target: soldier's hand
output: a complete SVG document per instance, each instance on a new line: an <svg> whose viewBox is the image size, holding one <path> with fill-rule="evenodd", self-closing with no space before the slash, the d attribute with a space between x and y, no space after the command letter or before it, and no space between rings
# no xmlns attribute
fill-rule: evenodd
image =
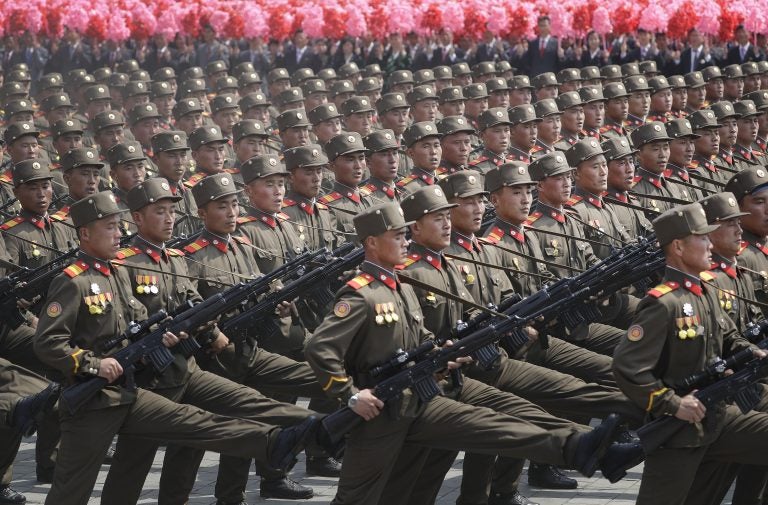
<svg viewBox="0 0 768 505"><path fill-rule="evenodd" d="M753 351L753 355L757 358L762 359L766 358L768 355L765 350L759 349L754 349Z"/></svg>
<svg viewBox="0 0 768 505"><path fill-rule="evenodd" d="M528 338L530 342L534 342L538 340L539 334L537 330L531 326L526 326L522 329L528 337Z"/></svg>
<svg viewBox="0 0 768 505"><path fill-rule="evenodd" d="M700 422L704 417L706 413L706 407L694 396L695 390L693 392L683 397L679 406L678 411L674 414L677 418L691 423Z"/></svg>
<svg viewBox="0 0 768 505"><path fill-rule="evenodd" d="M457 369L465 364L469 364L473 362L473 358L469 356L460 357L455 360L457 361L449 361L447 364L447 369L450 370Z"/></svg>
<svg viewBox="0 0 768 505"><path fill-rule="evenodd" d="M209 354L217 354L221 352L225 348L229 345L229 339L224 333L220 333L216 338L216 339L211 342L209 347L206 352Z"/></svg>
<svg viewBox="0 0 768 505"><path fill-rule="evenodd" d="M163 336L163 345L169 348L175 346L179 341L180 340L178 336L177 336L171 332L166 332Z"/></svg>
<svg viewBox="0 0 768 505"><path fill-rule="evenodd" d="M358 400L353 410L355 413L362 417L367 421L371 420L376 417L381 413L381 409L384 407L384 403L373 395L372 389L365 389L358 392L357 395Z"/></svg>
<svg viewBox="0 0 768 505"><path fill-rule="evenodd" d="M275 313L279 316L278 317L282 318L291 317L292 303L288 301L284 301L279 303L275 309Z"/></svg>
<svg viewBox="0 0 768 505"><path fill-rule="evenodd" d="M117 378L121 376L123 372L123 369L119 362L113 358L103 358L100 363L98 374L98 376L106 379L110 383L114 382Z"/></svg>

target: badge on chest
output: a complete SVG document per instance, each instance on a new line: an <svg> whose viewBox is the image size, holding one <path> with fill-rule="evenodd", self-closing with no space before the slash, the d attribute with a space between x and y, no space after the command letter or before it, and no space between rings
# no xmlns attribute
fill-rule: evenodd
<svg viewBox="0 0 768 505"><path fill-rule="evenodd" d="M678 338L682 340L695 338L704 335L704 328L700 322L699 316L695 314L692 305L686 302L683 306L683 313L685 317L677 318L675 320L676 326L678 329Z"/></svg>
<svg viewBox="0 0 768 505"><path fill-rule="evenodd" d="M107 309L111 307L112 298L112 294L108 292L103 292L93 295L84 297L84 301L91 315L99 315L104 313Z"/></svg>
<svg viewBox="0 0 768 505"><path fill-rule="evenodd" d="M382 326L383 325L389 325L398 322L400 318L396 311L394 302L387 302L385 303L376 303L375 308L376 314L375 319L376 325Z"/></svg>
<svg viewBox="0 0 768 505"><path fill-rule="evenodd" d="M136 294L159 294L158 280L157 276L147 275L136 275Z"/></svg>

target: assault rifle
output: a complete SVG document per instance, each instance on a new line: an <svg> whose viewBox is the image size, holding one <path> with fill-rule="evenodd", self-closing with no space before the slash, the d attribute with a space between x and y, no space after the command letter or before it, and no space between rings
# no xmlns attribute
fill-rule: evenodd
<svg viewBox="0 0 768 505"><path fill-rule="evenodd" d="M18 307L18 301L23 300L32 301L38 297L45 294L53 278L57 276L77 252L78 248L73 248L45 264L32 269L25 267L20 267L15 271L0 280L0 310L4 315L5 322L14 330L26 321L22 311Z"/></svg>
<svg viewBox="0 0 768 505"><path fill-rule="evenodd" d="M217 318L220 314L233 310L253 297L258 296L270 290L272 282L292 274L316 253L306 252L272 272L251 281L239 283L193 306L186 306L173 317L168 318L165 311L156 312L147 320L129 325L128 329L120 335L106 341L103 346L104 350L108 351L127 340L132 342L109 356L119 362L124 371L125 383L128 388L135 388L134 374L137 363L147 360L159 375L174 361L173 354L163 345L163 336L167 331L177 335L182 332L191 333L201 326ZM88 377L62 391L60 400L70 413L74 413L103 388L108 385L108 381L100 377ZM193 354L201 347L195 338L187 338L180 341L180 349L187 357Z"/></svg>
<svg viewBox="0 0 768 505"><path fill-rule="evenodd" d="M757 381L768 375L768 359L755 357L751 348L740 351L725 360L718 360L705 369L686 378L673 388L682 397L688 392L698 389L693 395L708 409L721 402L734 402L744 414L752 410L760 400L760 391L757 385ZM640 428L637 432L645 453L648 454L664 444L690 423L673 416L665 416L653 420ZM746 329L745 334L761 334L768 328L768 321L764 320ZM758 342L757 347L764 350L768 349L768 338ZM723 372L728 369L737 370L733 374L722 377Z"/></svg>
<svg viewBox="0 0 768 505"><path fill-rule="evenodd" d="M298 277L243 312L221 323L219 328L229 335L243 334L251 328L259 328L263 336L272 336L279 330L274 321L274 309L280 302L296 300L305 310L298 310L302 318L316 314L321 318L325 315L314 312L310 315L305 312L318 310L333 301L333 295L328 288L341 274L356 267L363 260L364 252L362 248L355 249L351 243L336 249L332 254L328 254L327 250L323 250L326 261ZM337 255L347 253L341 257Z"/></svg>
<svg viewBox="0 0 768 505"><path fill-rule="evenodd" d="M549 320L572 311L579 312L581 306L597 297L610 293L618 286L629 284L637 278L647 275L647 271L638 267L649 262L654 264L658 251L649 242L624 247L613 255L573 278L563 278L511 306L504 312L505 318L494 318L484 327L463 335L451 346L438 349L434 341L423 342L417 349L396 355L375 372L380 376L388 371L392 374L380 381L374 388L374 395L385 403L401 394L406 389L411 388L420 400L425 403L441 393L434 376L458 358L468 356L475 357L478 352L536 320ZM329 415L322 421L333 443L340 441L346 433L362 422L362 418L346 407ZM634 265L632 269L627 268L628 264ZM420 358L413 361L413 355Z"/></svg>

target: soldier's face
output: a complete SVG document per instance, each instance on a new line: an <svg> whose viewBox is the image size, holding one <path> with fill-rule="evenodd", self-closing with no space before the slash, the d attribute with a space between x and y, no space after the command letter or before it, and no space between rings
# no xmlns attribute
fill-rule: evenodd
<svg viewBox="0 0 768 505"><path fill-rule="evenodd" d="M24 111L26 112L18 112L12 115L9 121L9 124L18 123L28 123L33 122L34 118L33 113Z"/></svg>
<svg viewBox="0 0 768 505"><path fill-rule="evenodd" d="M186 114L182 116L177 120L176 125L179 129L183 131L188 135L193 131L203 125L202 113L198 112L191 112L193 113Z"/></svg>
<svg viewBox="0 0 768 505"><path fill-rule="evenodd" d="M579 132L583 129L585 116L584 115L584 110L582 106L575 106L565 109L563 112L561 120L561 125L562 129L568 132L573 133Z"/></svg>
<svg viewBox="0 0 768 505"><path fill-rule="evenodd" d="M724 89L724 97L729 100L737 100L743 95L744 91L744 85L745 83L744 78L734 78L732 79L726 79Z"/></svg>
<svg viewBox="0 0 768 505"><path fill-rule="evenodd" d="M678 258L680 269L689 274L697 275L701 272L709 269L712 257L711 252L713 248L708 235L692 235L680 240L675 240L671 245Z"/></svg>
<svg viewBox="0 0 768 505"><path fill-rule="evenodd" d="M663 141L649 143L641 146L637 155L639 163L642 168L655 174L659 174L665 170L668 162L670 153L669 142Z"/></svg>
<svg viewBox="0 0 768 505"><path fill-rule="evenodd" d="M468 197L451 199L451 203L455 203L459 206L450 210L452 227L458 232L466 235L470 235L478 232L481 228L483 215L485 211L485 206L482 195L478 195Z"/></svg>
<svg viewBox="0 0 768 505"><path fill-rule="evenodd" d="M629 113L639 117L644 117L649 113L651 101L650 93L646 91L637 92L631 93L629 97Z"/></svg>
<svg viewBox="0 0 768 505"><path fill-rule="evenodd" d="M225 160L225 144L220 142L218 143L212 143L203 145L191 153L194 159L198 168L209 174L214 174L223 171Z"/></svg>
<svg viewBox="0 0 768 505"><path fill-rule="evenodd" d="M570 197L572 185L572 172L567 172L569 173L546 177L538 183L539 199L543 202L556 207L564 205Z"/></svg>
<svg viewBox="0 0 768 505"><path fill-rule="evenodd" d="M696 87L698 88L687 89L687 98L689 107L697 110L702 107L706 98L707 91L707 87Z"/></svg>
<svg viewBox="0 0 768 505"><path fill-rule="evenodd" d="M117 167L111 170L110 174L115 184L121 189L125 191L128 191L145 180L146 173L145 162L140 160L117 164Z"/></svg>
<svg viewBox="0 0 768 505"><path fill-rule="evenodd" d="M392 268L398 264L402 264L407 257L408 243L405 230L391 230L374 237L369 237L365 240L367 257L370 253L370 258L383 267Z"/></svg>
<svg viewBox="0 0 768 505"><path fill-rule="evenodd" d="M172 110L176 103L173 95L168 95L166 96L159 96L155 98L155 102L159 114L166 118L170 117L172 114Z"/></svg>
<svg viewBox="0 0 768 505"><path fill-rule="evenodd" d="M407 127L410 108L396 108L386 112L380 116L382 127L386 129L392 129L396 135L401 135Z"/></svg>
<svg viewBox="0 0 768 505"><path fill-rule="evenodd" d="M68 107L59 107L54 109L47 113L47 117L49 124L53 124L57 121L70 118L73 114L75 109Z"/></svg>
<svg viewBox="0 0 768 505"><path fill-rule="evenodd" d="M73 199L78 200L97 192L100 179L101 168L93 166L83 166L71 169L64 172L63 176L68 188L68 192Z"/></svg>
<svg viewBox="0 0 768 505"><path fill-rule="evenodd" d="M635 168L634 161L632 156L627 156L617 160L613 160L608 163L608 171L607 182L610 187L620 191L628 191L632 187L635 174Z"/></svg>
<svg viewBox="0 0 768 505"><path fill-rule="evenodd" d="M526 151L531 149L535 144L538 133L538 123L532 120L531 122L514 125L511 130L511 140L512 144Z"/></svg>
<svg viewBox="0 0 768 505"><path fill-rule="evenodd" d="M417 220L411 227L413 241L434 251L440 251L445 248L450 244L451 225L450 210L446 209L441 211L428 213Z"/></svg>
<svg viewBox="0 0 768 505"><path fill-rule="evenodd" d="M437 170L442 156L442 149L439 138L433 137L428 137L415 142L412 146L407 149L407 153L413 161L416 167L429 171Z"/></svg>
<svg viewBox="0 0 768 505"><path fill-rule="evenodd" d="M551 85L549 86L545 86L536 90L537 101L548 98L556 99L559 94L559 87L556 85Z"/></svg>
<svg viewBox="0 0 768 505"><path fill-rule="evenodd" d="M242 163L255 156L265 154L265 147L266 139L258 136L249 136L241 139L235 143L234 148L237 159Z"/></svg>
<svg viewBox="0 0 768 505"><path fill-rule="evenodd" d="M280 136L284 145L284 148L289 149L287 148L297 147L309 144L309 127L290 127L280 132Z"/></svg>
<svg viewBox="0 0 768 505"><path fill-rule="evenodd" d="M523 89L514 89L509 92L509 106L512 107L525 104L530 104L532 100L532 94L531 89L527 88Z"/></svg>
<svg viewBox="0 0 768 505"><path fill-rule="evenodd" d="M208 203L198 209L198 214L203 221L206 229L215 234L225 236L235 231L237 224L237 218L239 214L239 205L236 195L223 197Z"/></svg>
<svg viewBox="0 0 768 505"><path fill-rule="evenodd" d="M114 215L106 218L100 219L80 228L80 246L86 253L94 257L106 260L115 258L120 248L120 239L122 235L120 227L120 215Z"/></svg>
<svg viewBox="0 0 768 505"><path fill-rule="evenodd" d="M318 195L321 187L323 166L316 167L300 167L292 169L290 174L291 190L307 198L313 198Z"/></svg>
<svg viewBox="0 0 768 505"><path fill-rule="evenodd" d="M244 119L254 119L262 122L263 124L268 125L271 123L271 115L268 106L255 106L257 107L252 107L247 110L244 116Z"/></svg>
<svg viewBox="0 0 768 505"><path fill-rule="evenodd" d="M175 203L168 199L162 199L154 203L148 205L136 212L132 213L133 220L142 236L151 242L158 245L163 243L171 238L173 234L173 228L176 217Z"/></svg>
<svg viewBox="0 0 768 505"><path fill-rule="evenodd" d="M333 118L326 121L321 122L314 126L313 130L318 139L319 143L323 144L329 141L332 137L341 133L342 129L340 118Z"/></svg>
<svg viewBox="0 0 768 505"><path fill-rule="evenodd" d="M399 158L397 149L389 149L384 151L374 152L369 155L367 161L371 176L387 182L393 181L397 176L399 165Z"/></svg>
<svg viewBox="0 0 768 505"><path fill-rule="evenodd" d="M511 135L509 125L499 125L484 129L481 133L481 136L484 146L491 151L500 154L506 151L509 147Z"/></svg>
<svg viewBox="0 0 768 505"><path fill-rule="evenodd" d="M488 110L489 107L487 98L477 98L465 101L465 115L470 118L478 118L484 111Z"/></svg>
<svg viewBox="0 0 768 505"><path fill-rule="evenodd" d="M27 135L19 138L8 146L8 154L10 155L11 159L14 164L28 159L34 159L38 157L39 145L36 137Z"/></svg>
<svg viewBox="0 0 768 505"><path fill-rule="evenodd" d="M599 195L603 192L607 190L608 170L607 163L603 155L599 155L589 160L580 163L574 173L574 178L576 186L595 195Z"/></svg>
<svg viewBox="0 0 768 505"><path fill-rule="evenodd" d="M628 97L621 97L608 100L606 104L606 116L610 118L614 121L620 123L626 119L629 111L628 101Z"/></svg>
<svg viewBox="0 0 768 505"><path fill-rule="evenodd" d="M471 148L471 138L469 134L464 132L454 133L456 134L447 135L441 139L442 150L442 159L454 164L463 166L467 164Z"/></svg>
<svg viewBox="0 0 768 505"><path fill-rule="evenodd" d="M676 111L683 110L687 107L687 92L686 88L678 88L672 90L672 109Z"/></svg>
<svg viewBox="0 0 768 505"><path fill-rule="evenodd" d="M316 107L325 104L329 101L326 93L311 93L304 101L305 110L310 111Z"/></svg>
<svg viewBox="0 0 768 505"><path fill-rule="evenodd" d="M695 153L695 148L694 139L687 137L680 138L670 141L670 162L671 162L679 166L685 167L690 164Z"/></svg>
<svg viewBox="0 0 768 505"><path fill-rule="evenodd" d="M737 137L737 143L744 146L749 146L756 140L759 124L756 116L746 117L737 121L738 130Z"/></svg>
<svg viewBox="0 0 768 505"><path fill-rule="evenodd" d="M699 130L695 132L701 136L700 138L694 140L695 151L705 157L711 156L717 154L720 146L720 136L719 129L715 128L711 128L707 129Z"/></svg>
<svg viewBox="0 0 768 505"><path fill-rule="evenodd" d="M533 185L517 185L515 186L506 186L494 192L491 196L491 201L495 208L499 217L513 224L518 225L524 222L530 213L533 197Z"/></svg>
<svg viewBox="0 0 768 505"><path fill-rule="evenodd" d="M719 100L723 98L725 86L722 78L712 79L706 83L706 96L712 100L715 101Z"/></svg>
<svg viewBox="0 0 768 505"><path fill-rule="evenodd" d="M285 176L281 175L271 175L266 177L256 179L246 185L246 191L252 206L264 212L273 213L280 211L285 193Z"/></svg>
<svg viewBox="0 0 768 505"><path fill-rule="evenodd" d="M443 117L454 116L459 116L464 115L465 109L465 101L452 101L442 103L439 107L440 112Z"/></svg>
<svg viewBox="0 0 768 505"><path fill-rule="evenodd" d="M671 89L667 89L654 93L651 97L651 110L659 112L667 112L671 111L672 105L672 93Z"/></svg>
<svg viewBox="0 0 768 505"><path fill-rule="evenodd" d="M722 147L731 148L736 144L738 133L738 121L734 118L726 118L719 121L722 126L719 129L720 143Z"/></svg>
<svg viewBox="0 0 768 505"><path fill-rule="evenodd" d="M147 118L139 121L130 128L136 140L146 147L151 145L151 138L160 131L160 124L158 118Z"/></svg>
<svg viewBox="0 0 768 505"><path fill-rule="evenodd" d="M14 188L13 192L19 203L23 209L34 214L42 216L46 214L52 198L52 184L50 180L38 180L24 183Z"/></svg>
<svg viewBox="0 0 768 505"><path fill-rule="evenodd" d="M344 117L345 125L348 131L357 132L363 137L371 133L373 122L373 112L362 112L358 113L354 113Z"/></svg>
<svg viewBox="0 0 768 505"><path fill-rule="evenodd" d="M353 188L359 185L362 180L364 171L367 167L365 154L361 152L342 155L333 160L331 167L337 181L349 187Z"/></svg>
<svg viewBox="0 0 768 505"><path fill-rule="evenodd" d="M759 74L754 74L745 77L744 84L743 93L750 93L754 91L759 90L761 85L761 79Z"/></svg>
<svg viewBox="0 0 768 505"><path fill-rule="evenodd" d="M90 102L89 101L86 111L88 118L94 118L97 114L111 110L111 100L94 100Z"/></svg>
<svg viewBox="0 0 768 505"><path fill-rule="evenodd" d="M215 124L219 126L225 136L231 134L233 125L238 122L240 117L239 109L226 109L215 112L212 117Z"/></svg>
<svg viewBox="0 0 768 505"><path fill-rule="evenodd" d="M122 126L116 125L99 130L96 134L95 139L99 145L101 152L105 152L113 146L124 141L124 130Z"/></svg>
<svg viewBox="0 0 768 505"><path fill-rule="evenodd" d="M741 249L742 231L741 225L738 218L731 218L720 222L720 227L716 230L710 233L710 239L712 243L714 252L728 259L735 259Z"/></svg>
<svg viewBox="0 0 768 505"><path fill-rule="evenodd" d="M559 92L560 94L572 91L578 91L582 86L582 81L570 81L565 83L564 83L559 86Z"/></svg>
<svg viewBox="0 0 768 505"><path fill-rule="evenodd" d="M411 109L412 114L415 122L428 121L435 121L437 116L438 108L438 104L437 100L423 100L414 104Z"/></svg>
<svg viewBox="0 0 768 505"><path fill-rule="evenodd" d="M174 150L172 151L165 151L157 153L155 158L159 175L168 179L174 182L178 182L184 176L188 162L188 150Z"/></svg>
<svg viewBox="0 0 768 505"><path fill-rule="evenodd" d="M763 112L758 116L758 135L762 137L764 136L766 131L768 131L768 112Z"/></svg>
<svg viewBox="0 0 768 505"><path fill-rule="evenodd" d="M62 156L69 150L83 147L82 140L82 135L79 133L67 133L60 136L53 141L53 145L59 155Z"/></svg>
<svg viewBox="0 0 768 505"><path fill-rule="evenodd" d="M537 137L542 141L550 145L557 141L560 135L561 127L561 117L558 113L544 118L538 125Z"/></svg>
<svg viewBox="0 0 768 505"><path fill-rule="evenodd" d="M510 107L510 92L507 90L498 90L490 93L489 100L489 107L493 108L496 107L503 107L507 108Z"/></svg>
<svg viewBox="0 0 768 505"><path fill-rule="evenodd" d="M756 193L744 196L740 204L741 211L749 213L749 215L741 217L741 225L743 229L747 231L762 237L768 236L768 191L763 190Z"/></svg>

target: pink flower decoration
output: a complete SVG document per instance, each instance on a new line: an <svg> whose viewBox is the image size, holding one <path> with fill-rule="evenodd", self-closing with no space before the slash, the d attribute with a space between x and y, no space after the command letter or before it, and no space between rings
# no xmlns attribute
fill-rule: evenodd
<svg viewBox="0 0 768 505"><path fill-rule="evenodd" d="M608 10L602 5L595 9L592 20L593 28L598 34L602 35L606 35L612 32L613 28Z"/></svg>

